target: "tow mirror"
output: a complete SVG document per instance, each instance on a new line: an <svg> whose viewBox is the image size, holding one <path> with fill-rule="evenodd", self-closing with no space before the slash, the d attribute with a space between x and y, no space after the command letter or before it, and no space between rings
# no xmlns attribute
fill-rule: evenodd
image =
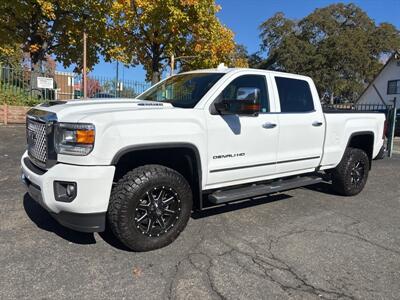
<svg viewBox="0 0 400 300"><path fill-rule="evenodd" d="M229 100L225 99L218 101L215 105L216 110L222 115L230 115L234 114L241 115L253 116L257 116L260 111L261 107L259 99L260 93L260 89L253 87L239 87L236 91L236 99Z"/></svg>
<svg viewBox="0 0 400 300"><path fill-rule="evenodd" d="M220 115L231 115L236 114L238 115L257 116L260 111L260 105L257 101L253 100L223 100L219 102L214 104L216 109Z"/></svg>

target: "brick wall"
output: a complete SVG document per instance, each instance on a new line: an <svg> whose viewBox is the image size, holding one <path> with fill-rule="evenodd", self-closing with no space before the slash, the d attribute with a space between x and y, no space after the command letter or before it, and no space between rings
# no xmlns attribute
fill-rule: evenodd
<svg viewBox="0 0 400 300"><path fill-rule="evenodd" d="M23 124L25 123L25 119L26 113L30 108L31 107L19 106L12 106L4 104L0 106L0 123L7 124Z"/></svg>

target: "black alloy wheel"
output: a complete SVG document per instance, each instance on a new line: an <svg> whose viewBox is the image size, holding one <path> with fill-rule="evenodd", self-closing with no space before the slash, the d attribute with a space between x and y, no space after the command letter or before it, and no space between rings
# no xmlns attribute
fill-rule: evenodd
<svg viewBox="0 0 400 300"><path fill-rule="evenodd" d="M365 169L365 167L362 161L356 161L356 162L352 168L350 174L351 179L351 183L354 185L359 185L362 181L364 177Z"/></svg>
<svg viewBox="0 0 400 300"><path fill-rule="evenodd" d="M170 168L159 165L145 165L134 169L125 174L114 186L111 193L107 216L107 223L115 236L126 246L135 251L147 251L157 249L165 246L171 243L175 240L185 227L190 217L193 203L191 189L186 179L178 172Z"/></svg>
<svg viewBox="0 0 400 300"><path fill-rule="evenodd" d="M346 149L342 159L338 166L331 171L332 177L332 184L335 191L340 194L346 196L352 196L360 193L363 189L367 181L370 167L370 160L367 154L364 150L357 148L352 148L350 147Z"/></svg>
<svg viewBox="0 0 400 300"><path fill-rule="evenodd" d="M143 234L146 236L152 237L159 236L167 232L176 225L181 209L181 201L177 193L173 188L166 186L159 186L148 191L143 195L135 209L135 216L134 220L136 228Z"/></svg>

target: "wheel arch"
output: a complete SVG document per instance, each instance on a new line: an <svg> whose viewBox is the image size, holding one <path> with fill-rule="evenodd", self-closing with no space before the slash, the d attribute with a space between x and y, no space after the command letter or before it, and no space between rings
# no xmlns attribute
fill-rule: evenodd
<svg viewBox="0 0 400 300"><path fill-rule="evenodd" d="M347 142L346 149L350 147L360 149L366 152L367 155L369 159L370 165L370 169L373 156L373 152L375 140L375 137L374 132L370 131L360 131L358 132L353 132L350 136Z"/></svg>
<svg viewBox="0 0 400 300"><path fill-rule="evenodd" d="M201 210L202 208L202 167L200 153L198 149L194 144L188 143L157 143L153 144L136 145L124 147L115 154L111 162L116 168L114 177L114 181L118 180L128 171L140 166L151 164L160 164L175 170L183 175L190 184L193 194L193 201L194 207Z"/></svg>

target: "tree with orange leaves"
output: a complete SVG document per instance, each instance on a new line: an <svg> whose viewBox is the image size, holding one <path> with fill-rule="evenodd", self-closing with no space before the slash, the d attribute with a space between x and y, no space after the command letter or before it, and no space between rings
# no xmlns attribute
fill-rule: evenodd
<svg viewBox="0 0 400 300"><path fill-rule="evenodd" d="M210 67L215 67L220 63L231 65L238 63L243 66L247 63L243 60L236 60L235 53L236 49L233 32L221 23L216 15L221 8L212 0L116 0L113 4L110 14L110 21L107 38L110 42L106 44L106 59L118 58L128 65L142 64L147 72L147 79L154 83L159 81L163 70L168 63L171 56L180 57L184 56L192 58L181 63L182 69L186 69Z"/></svg>

